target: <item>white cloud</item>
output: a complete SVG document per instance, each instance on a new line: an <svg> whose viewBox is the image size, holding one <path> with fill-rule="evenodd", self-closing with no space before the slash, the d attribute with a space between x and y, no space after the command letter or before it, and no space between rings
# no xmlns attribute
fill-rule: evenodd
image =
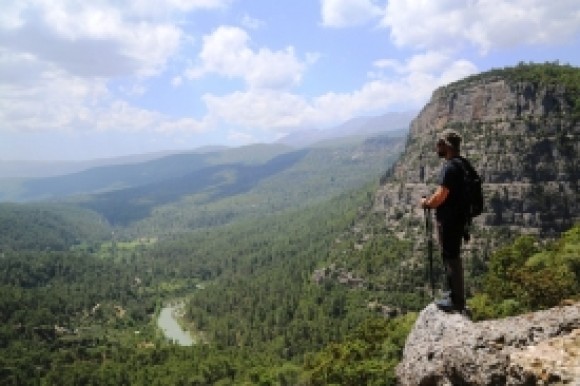
<svg viewBox="0 0 580 386"><path fill-rule="evenodd" d="M232 0L161 0L133 0L127 3L131 10L138 14L144 15L144 14L153 16L158 15L162 10L169 11L173 10L184 11L189 11L203 9L220 9L225 8L230 4Z"/></svg>
<svg viewBox="0 0 580 386"><path fill-rule="evenodd" d="M192 16L192 11L224 10L235 0L93 0L7 0L1 5L0 22L0 132L99 130L106 133L131 131L137 137L146 132L153 136L162 133L200 133L218 127L231 129L229 140L239 142L268 138L298 128L328 126L358 115L376 114L395 108L418 108L426 102L435 88L476 72L476 65L460 58L458 48L474 47L484 53L497 49L530 44L558 43L577 36L580 29L580 8L575 0L512 0L508 1L490 0L320 0L322 26L339 28L380 22L388 31L394 44L416 53L407 59L395 58L400 52L393 51L388 58L375 61L365 84L349 92L329 92L316 96L306 96L293 93L302 83L305 73L321 54L299 53L297 45L273 48L256 44L251 34L262 32L263 22L238 9L233 13L222 13L216 20L237 20L245 29L223 25L204 37L192 35L216 19L201 20ZM166 108L177 113L189 96L202 88L216 86L220 90L244 82L244 89L223 96L208 90L199 102L191 95L192 111L208 111L200 119L171 117L119 99L143 95L143 103L151 103L156 98L181 97L181 102ZM189 87L178 88L190 79L207 78ZM284 36L289 42L303 37L301 33ZM242 80L225 85L218 77ZM385 47L376 46L375 55L390 48L385 41ZM154 88L161 83L173 85L174 96L167 87ZM187 55L192 47L199 49L198 56ZM323 88L322 84L305 85L304 89ZM182 68L192 58L195 62L187 71ZM343 87L342 79L336 79L336 87ZM314 37L312 46L323 42ZM318 82L317 74L311 75L312 82ZM353 60L352 71L360 64ZM164 107L172 103L164 99Z"/></svg>
<svg viewBox="0 0 580 386"><path fill-rule="evenodd" d="M207 122L188 119L173 119L157 112L144 109L116 98L111 91L109 81L114 78L127 77L134 86L116 88L121 95L140 95L146 91L142 84L143 77L158 75L175 55L185 38L172 12L181 15L186 11L226 7L232 0L138 0L123 2L108 0L83 1L65 0L18 0L5 2L0 17L0 128L0 132L77 131L89 130L106 131L156 131L160 132L183 131L199 132L207 129Z"/></svg>
<svg viewBox="0 0 580 386"><path fill-rule="evenodd" d="M179 76L176 76L171 79L171 85L174 87L180 87L183 83L183 77Z"/></svg>
<svg viewBox="0 0 580 386"><path fill-rule="evenodd" d="M380 69L391 69L398 73L420 72L431 73L440 71L444 66L448 64L451 59L450 56L442 51L428 51L421 54L417 54L411 57L404 63L394 59L384 59L378 60L373 63L374 66Z"/></svg>
<svg viewBox="0 0 580 386"><path fill-rule="evenodd" d="M0 28L7 29L16 29L22 26L24 22L22 15L23 10L24 10L29 6L23 1L13 1L10 3L2 5L2 12L0 12Z"/></svg>
<svg viewBox="0 0 580 386"><path fill-rule="evenodd" d="M411 58L405 63L400 63L394 60L386 62L380 62L381 66L387 64L387 70L395 69L396 74L394 77L378 72L374 74L374 78L352 93L328 93L314 99L312 108L322 117L331 117L338 122L348 119L354 116L365 115L387 111L395 106L405 106L409 108L418 108L426 102L435 88L477 72L477 68L472 63L462 60L456 60L433 53L429 55L420 55ZM437 65L432 67L428 64L433 63Z"/></svg>
<svg viewBox="0 0 580 386"><path fill-rule="evenodd" d="M321 8L322 24L327 27L348 27L362 24L379 17L383 14L383 9L374 3L377 1L369 0L322 0Z"/></svg>
<svg viewBox="0 0 580 386"><path fill-rule="evenodd" d="M87 119L95 102L107 95L106 85L102 80L98 79L89 80L78 77L67 76L54 67L41 73L33 73L31 81L21 79L14 82L7 81L0 84L0 131L8 130L25 132L38 130L61 129L65 127L71 127L78 122ZM26 68L36 68L40 66L33 57L18 59L19 66L26 62ZM0 63L11 72L21 75L20 71L10 67L13 57L4 58Z"/></svg>
<svg viewBox="0 0 580 386"><path fill-rule="evenodd" d="M580 9L577 0L554 0L547 2L543 0L515 0L511 1L491 0L458 1L454 0L389 0L382 25L390 28L392 41L399 46L407 46L422 49L436 49L454 47L469 44L476 47L483 53L499 48L508 48L523 44L560 43L572 38L580 32Z"/></svg>
<svg viewBox="0 0 580 386"><path fill-rule="evenodd" d="M246 132L232 130L228 134L227 139L231 142L240 145L252 143L256 141L256 139L254 135L250 133Z"/></svg>
<svg viewBox="0 0 580 386"><path fill-rule="evenodd" d="M119 92L123 94L123 95L132 96L141 96L145 94L148 90L147 86L141 83L136 83L126 86L122 86L118 87Z"/></svg>
<svg viewBox="0 0 580 386"><path fill-rule="evenodd" d="M467 60L461 59L456 60L441 73L439 79L439 86L454 82L461 79L479 72L478 68L471 62Z"/></svg>
<svg viewBox="0 0 580 386"><path fill-rule="evenodd" d="M393 59L376 62L378 71L373 73L372 80L350 96L355 102L350 103L355 106L359 106L358 110L353 111L353 115L358 115L367 108L371 111L387 111L391 106L401 104L415 108L419 107L429 99L434 89L441 86L460 79L477 72L477 67L469 61L456 59L444 52L429 51L423 54L414 55L403 62ZM391 70L395 72L394 76L391 75ZM347 109L348 105L343 108Z"/></svg>
<svg viewBox="0 0 580 386"><path fill-rule="evenodd" d="M190 133L201 133L205 132L209 130L211 125L208 117L201 120L197 120L192 118L183 118L171 120L163 117L158 124L154 127L154 131L165 133L183 132Z"/></svg>
<svg viewBox="0 0 580 386"><path fill-rule="evenodd" d="M35 3L24 1L17 6L8 6L8 14L12 15L9 20L0 19L0 38L4 47L16 53L30 53L42 60L56 65L74 75L87 76L153 75L162 70L171 56L177 51L183 34L175 25L161 21L146 20L132 17L127 11L114 3L101 2L39 1Z"/></svg>
<svg viewBox="0 0 580 386"><path fill-rule="evenodd" d="M205 132L209 129L207 120L196 120L192 118L182 118L174 119L154 111L148 110L134 106L122 100L115 99L107 103L92 109L89 112L82 120L78 120L75 124L84 126L89 130L126 132L143 132L172 133L180 132L195 133L200 133Z"/></svg>
<svg viewBox="0 0 580 386"><path fill-rule="evenodd" d="M227 77L244 79L249 88L283 89L299 84L306 67L305 63L296 58L293 47L288 47L280 51L274 51L264 48L254 51L250 46L250 37L245 30L237 27L227 26L222 26L203 38L203 46L199 56L200 64L196 67L190 68L186 74L189 78L197 78L212 73Z"/></svg>
<svg viewBox="0 0 580 386"><path fill-rule="evenodd" d="M242 26L248 29L255 30L260 28L267 24L263 21L252 17L247 14L246 14L242 17L241 24Z"/></svg>
<svg viewBox="0 0 580 386"><path fill-rule="evenodd" d="M205 95L203 99L211 116L229 124L242 127L276 131L299 126L308 121L308 116L313 112L303 97L283 91L260 89L253 89L243 92L236 92L225 96Z"/></svg>
<svg viewBox="0 0 580 386"><path fill-rule="evenodd" d="M435 88L477 72L477 68L470 62L463 60L456 60L442 52L430 52L415 56L402 63L396 60L378 61L376 71L371 79L359 89L352 92L340 93L327 93L310 99L284 91L251 89L244 92L236 92L225 96L207 95L203 98L210 116L216 121L220 121L232 126L258 129L273 133L285 133L298 128L327 126L338 123L356 116L381 113L390 109L394 106L406 106L406 108L418 108L427 101ZM394 71L394 76L389 75Z"/></svg>
<svg viewBox="0 0 580 386"><path fill-rule="evenodd" d="M81 121L85 127L89 118L94 119L92 129L99 131L103 131L116 130L128 132L136 131L140 131L144 128L150 128L154 127L158 119L158 113L134 107L122 100L114 100L106 105L97 107L91 110L91 114Z"/></svg>
<svg viewBox="0 0 580 386"><path fill-rule="evenodd" d="M201 132L207 129L207 122L188 119L172 119L159 113L136 107L114 97L109 91L105 78L86 78L69 75L54 65L46 65L29 54L5 55L5 51L0 50L0 66L4 71L0 83L0 132L82 131L119 131L123 132L152 131L162 132L177 131ZM139 91L142 86L137 85L135 91Z"/></svg>
<svg viewBox="0 0 580 386"><path fill-rule="evenodd" d="M394 105L403 105L416 107L420 103L427 99L428 95L432 90L431 86L435 83L437 79L426 77L419 82L417 77L413 74L405 78L391 79L375 79L363 85L360 89L350 93L328 93L314 99L313 105L322 117L333 117L326 124L344 121L354 116L366 115L386 111Z"/></svg>

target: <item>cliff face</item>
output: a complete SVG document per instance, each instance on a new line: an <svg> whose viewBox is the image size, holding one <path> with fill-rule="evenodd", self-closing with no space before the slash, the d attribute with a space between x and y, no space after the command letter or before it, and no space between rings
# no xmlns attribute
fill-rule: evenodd
<svg viewBox="0 0 580 386"><path fill-rule="evenodd" d="M540 384L575 385L580 384L580 303L577 304L500 320L474 323L460 314L447 314L439 310L432 304L423 310L407 339L402 360L397 368L397 379L402 386L473 385L535 385Z"/></svg>
<svg viewBox="0 0 580 386"><path fill-rule="evenodd" d="M580 170L580 122L578 118L580 107L580 68L566 68L573 80L562 80L560 76L549 76L542 80L516 79L517 69L507 73L497 71L464 80L436 90L430 101L412 122L404 154L383 179L381 188L376 195L375 210L384 212L388 225L403 232L419 226L422 212L416 207L420 197L432 192L441 162L436 156L434 146L437 134L447 127L458 131L463 137L462 154L469 158L484 180L485 212L475 223L482 228L502 226L529 233L556 234L580 220L579 188Z"/></svg>

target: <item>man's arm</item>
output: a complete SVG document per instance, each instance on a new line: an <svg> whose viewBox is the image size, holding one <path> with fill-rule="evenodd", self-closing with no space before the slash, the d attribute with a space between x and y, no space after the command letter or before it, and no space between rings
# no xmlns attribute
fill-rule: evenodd
<svg viewBox="0 0 580 386"><path fill-rule="evenodd" d="M444 186L440 185L436 190L432 196L428 198L422 198L421 203L421 208L436 208L442 204L447 198L449 193L449 189Z"/></svg>

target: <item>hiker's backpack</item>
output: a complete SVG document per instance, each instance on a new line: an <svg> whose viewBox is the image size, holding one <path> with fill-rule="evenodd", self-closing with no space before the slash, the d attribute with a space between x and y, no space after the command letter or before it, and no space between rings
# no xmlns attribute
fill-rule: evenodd
<svg viewBox="0 0 580 386"><path fill-rule="evenodd" d="M458 157L453 159L453 162L460 166L461 170L463 170L464 178L462 198L462 212L465 217L467 225L471 225L473 218L479 216L483 211L483 197L482 180L478 173L475 170L468 160L463 157Z"/></svg>

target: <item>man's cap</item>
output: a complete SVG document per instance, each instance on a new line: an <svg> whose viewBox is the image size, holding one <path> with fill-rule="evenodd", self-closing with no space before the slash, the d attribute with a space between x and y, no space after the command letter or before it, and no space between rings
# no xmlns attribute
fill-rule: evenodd
<svg viewBox="0 0 580 386"><path fill-rule="evenodd" d="M456 132L455 131L450 129L445 130L439 134L438 138L438 142L441 142L453 148L454 149L459 149L461 141L462 140L460 135Z"/></svg>

